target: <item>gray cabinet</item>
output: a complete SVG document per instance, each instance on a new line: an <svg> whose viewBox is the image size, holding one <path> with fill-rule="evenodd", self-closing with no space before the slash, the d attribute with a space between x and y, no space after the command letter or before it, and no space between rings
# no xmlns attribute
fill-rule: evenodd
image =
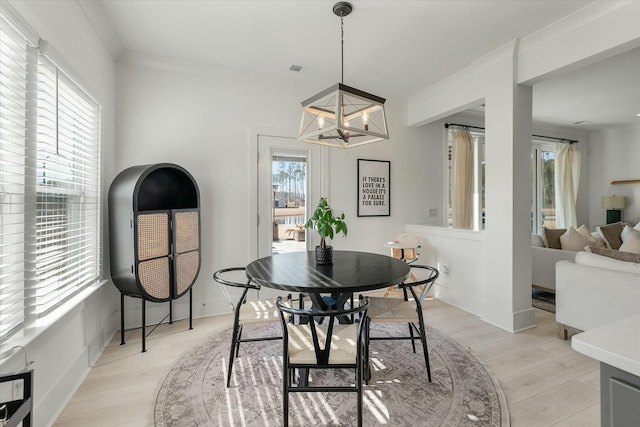
<svg viewBox="0 0 640 427"><path fill-rule="evenodd" d="M601 381L601 427L636 427L640 426L640 378L632 374L604 363L600 363Z"/></svg>

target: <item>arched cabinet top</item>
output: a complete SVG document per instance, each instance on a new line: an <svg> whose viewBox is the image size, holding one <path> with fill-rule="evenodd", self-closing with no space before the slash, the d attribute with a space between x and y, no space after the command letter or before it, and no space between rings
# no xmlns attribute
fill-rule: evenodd
<svg viewBox="0 0 640 427"><path fill-rule="evenodd" d="M113 181L110 192L122 190L132 198L132 209L137 212L176 209L199 208L199 189L191 174L179 165L167 163L133 166L122 171Z"/></svg>

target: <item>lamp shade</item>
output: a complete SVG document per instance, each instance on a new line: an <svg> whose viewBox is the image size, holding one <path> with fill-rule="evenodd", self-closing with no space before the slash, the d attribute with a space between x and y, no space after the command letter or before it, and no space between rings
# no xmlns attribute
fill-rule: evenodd
<svg viewBox="0 0 640 427"><path fill-rule="evenodd" d="M302 104L303 111L298 139L308 142L335 147L348 148L387 139L389 138L384 107L385 99L362 91L343 84L339 83L300 103Z"/></svg>
<svg viewBox="0 0 640 427"><path fill-rule="evenodd" d="M626 204L626 196L613 196L603 196L601 199L601 207L604 209L621 209L625 208Z"/></svg>

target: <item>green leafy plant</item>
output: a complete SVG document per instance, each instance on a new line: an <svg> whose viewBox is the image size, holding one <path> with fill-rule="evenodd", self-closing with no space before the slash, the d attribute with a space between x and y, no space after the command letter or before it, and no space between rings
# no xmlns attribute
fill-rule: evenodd
<svg viewBox="0 0 640 427"><path fill-rule="evenodd" d="M345 238L347 235L347 226L344 220L346 215L335 216L325 197L321 197L319 202L312 216L306 223L306 228L317 231L321 238L320 245L321 249L326 247L326 238L333 239L334 235L342 233Z"/></svg>

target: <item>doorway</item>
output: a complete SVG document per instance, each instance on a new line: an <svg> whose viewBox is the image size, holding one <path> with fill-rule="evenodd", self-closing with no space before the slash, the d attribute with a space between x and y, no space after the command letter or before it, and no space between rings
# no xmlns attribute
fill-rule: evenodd
<svg viewBox="0 0 640 427"><path fill-rule="evenodd" d="M321 193L321 147L300 142L293 138L263 135L257 135L257 155L258 159L257 188L258 224L257 237L257 256L261 257L295 251L306 251L309 246L309 239L304 226L310 214L309 210L319 198Z"/></svg>

